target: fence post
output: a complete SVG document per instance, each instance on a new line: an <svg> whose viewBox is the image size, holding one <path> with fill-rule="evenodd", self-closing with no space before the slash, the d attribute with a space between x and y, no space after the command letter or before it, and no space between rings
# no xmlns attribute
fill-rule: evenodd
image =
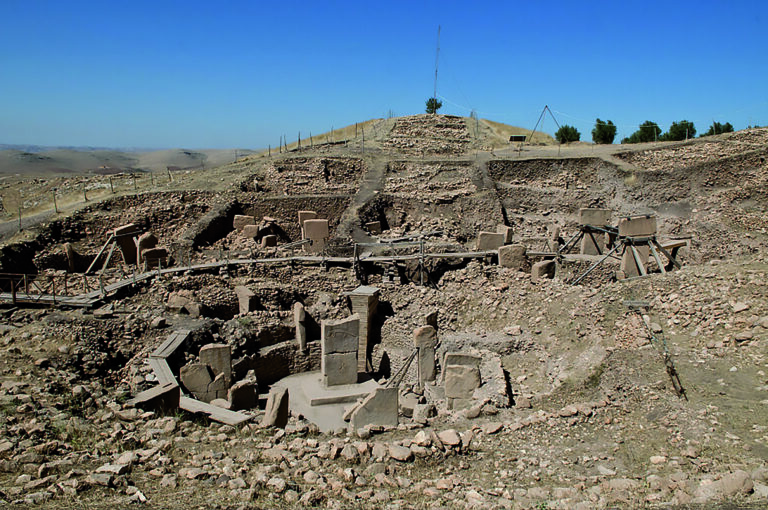
<svg viewBox="0 0 768 510"><path fill-rule="evenodd" d="M18 208L18 213L19 221L18 219L19 225L19 231L22 231L22 209L20 205Z"/></svg>
<svg viewBox="0 0 768 510"><path fill-rule="evenodd" d="M111 175L109 178L109 180L111 193L114 194L113 180Z"/></svg>
<svg viewBox="0 0 768 510"><path fill-rule="evenodd" d="M53 198L55 213L59 214L58 205L57 207L56 192L54 191L51 193L53 194Z"/></svg>
<svg viewBox="0 0 768 510"><path fill-rule="evenodd" d="M17 304L16 287L12 275L9 279L11 284L12 302L15 306Z"/></svg>

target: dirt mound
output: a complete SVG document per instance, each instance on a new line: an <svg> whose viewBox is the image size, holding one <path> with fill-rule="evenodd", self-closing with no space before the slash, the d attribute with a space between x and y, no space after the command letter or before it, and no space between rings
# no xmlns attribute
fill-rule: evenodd
<svg viewBox="0 0 768 510"><path fill-rule="evenodd" d="M464 118L446 115L432 114L422 114L413 116L398 118L383 145L390 152L410 154L451 154L458 155L466 152L470 141L470 135Z"/></svg>

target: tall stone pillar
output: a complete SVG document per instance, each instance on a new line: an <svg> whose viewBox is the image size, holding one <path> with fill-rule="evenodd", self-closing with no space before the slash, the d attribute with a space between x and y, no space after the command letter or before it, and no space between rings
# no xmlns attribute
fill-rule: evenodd
<svg viewBox="0 0 768 510"><path fill-rule="evenodd" d="M371 336L371 327L378 303L380 290L378 288L367 286L361 286L348 294L352 308L352 313L358 315L360 319L360 325L358 355L358 372L368 372L372 370L369 354L369 346L372 341Z"/></svg>
<svg viewBox="0 0 768 510"><path fill-rule="evenodd" d="M357 336L360 329L358 324L359 318L356 314L342 320L321 320L321 373L325 387L357 383L358 340Z"/></svg>

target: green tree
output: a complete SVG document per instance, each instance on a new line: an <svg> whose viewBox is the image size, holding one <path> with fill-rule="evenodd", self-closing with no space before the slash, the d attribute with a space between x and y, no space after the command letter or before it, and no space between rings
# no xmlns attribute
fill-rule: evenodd
<svg viewBox="0 0 768 510"><path fill-rule="evenodd" d="M673 122L668 131L661 136L659 140L666 141L680 141L692 138L696 135L696 130L693 122L683 120L679 122Z"/></svg>
<svg viewBox="0 0 768 510"><path fill-rule="evenodd" d="M561 143L567 143L580 140L580 133L575 127L567 125L562 125L555 134L555 138Z"/></svg>
<svg viewBox="0 0 768 510"><path fill-rule="evenodd" d="M638 130L628 137L623 139L621 143L643 143L656 141L661 133L661 130L656 122L646 121L640 125Z"/></svg>
<svg viewBox="0 0 768 510"><path fill-rule="evenodd" d="M436 98L432 97L426 101L426 113L431 114L435 114L442 106L442 102Z"/></svg>
<svg viewBox="0 0 768 510"><path fill-rule="evenodd" d="M702 134L701 136L706 136L715 135L723 133L727 133L734 132L733 126L728 122L724 124L717 122L713 122L708 131Z"/></svg>
<svg viewBox="0 0 768 510"><path fill-rule="evenodd" d="M594 143L601 144L612 144L615 138L617 127L609 120L605 122L601 121L598 117L596 120L595 127L592 131L592 139Z"/></svg>

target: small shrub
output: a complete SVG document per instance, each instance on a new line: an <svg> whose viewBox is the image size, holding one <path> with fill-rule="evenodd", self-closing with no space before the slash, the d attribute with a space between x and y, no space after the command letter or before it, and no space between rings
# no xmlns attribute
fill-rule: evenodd
<svg viewBox="0 0 768 510"><path fill-rule="evenodd" d="M595 144L612 144L615 138L617 129L615 125L609 120L604 122L597 117L594 129L592 131L592 139Z"/></svg>
<svg viewBox="0 0 768 510"><path fill-rule="evenodd" d="M659 127L657 123L647 120L640 125L638 130L628 137L623 139L621 143L639 143L652 142L657 140L662 131Z"/></svg>
<svg viewBox="0 0 768 510"><path fill-rule="evenodd" d="M696 129L693 122L683 120L679 122L673 122L668 131L668 132L661 136L660 140L665 141L683 141L694 137L696 133Z"/></svg>
<svg viewBox="0 0 768 510"><path fill-rule="evenodd" d="M555 138L561 143L567 143L581 140L580 139L580 133L575 127L567 125L562 125L555 134Z"/></svg>
<svg viewBox="0 0 768 510"><path fill-rule="evenodd" d="M709 130L700 136L708 136L726 133L734 132L734 127L728 122L722 124L718 122L714 122L709 128Z"/></svg>
<svg viewBox="0 0 768 510"><path fill-rule="evenodd" d="M442 107L442 102L436 98L432 97L426 101L426 113L431 114L436 114L438 110Z"/></svg>

